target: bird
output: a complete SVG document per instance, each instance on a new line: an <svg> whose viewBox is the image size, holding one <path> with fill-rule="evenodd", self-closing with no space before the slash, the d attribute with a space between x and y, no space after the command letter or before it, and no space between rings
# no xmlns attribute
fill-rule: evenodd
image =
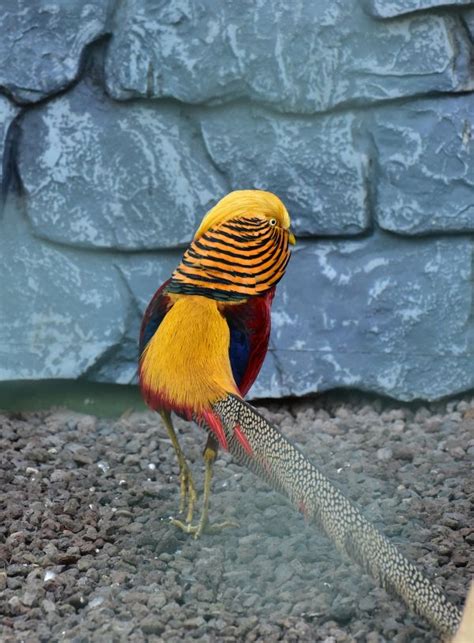
<svg viewBox="0 0 474 643"><path fill-rule="evenodd" d="M204 217L173 275L156 292L145 311L140 332L139 382L143 398L150 408L160 413L178 457L180 485L180 513L188 506L185 521L173 519L173 524L198 538L208 531L224 529L236 525L229 520L213 525L209 524L209 500L213 465L220 447L227 450L236 461L247 467L274 489L286 495L297 509L323 529L336 548L358 563L381 586L401 598L409 609L423 617L442 635L453 635L459 627L461 616L457 607L373 525L313 463L273 425L244 399L260 370L268 347L270 332L270 312L276 286L284 274L295 240L288 211L277 195L261 190L236 190L223 197ZM204 450L205 476L202 508L199 522L193 523L196 488L172 423L171 413L193 421L208 433Z"/></svg>
<svg viewBox="0 0 474 643"><path fill-rule="evenodd" d="M258 375L267 352L270 334L270 310L278 281L282 278L290 257L289 247L295 243L288 212L281 200L274 194L263 190L236 190L222 198L204 217L191 243L173 274L156 292L146 310L141 327L139 377L142 394L147 404L160 413L178 459L180 484L180 514L187 507L186 521L173 520L174 524L197 537L208 527L208 513L212 468L220 445L227 448L223 432L212 413L212 404L229 392L245 396ZM205 476L202 513L198 525L192 524L196 495L196 488L171 420L171 412L211 427L204 450ZM235 525L231 520L211 527L216 530Z"/></svg>

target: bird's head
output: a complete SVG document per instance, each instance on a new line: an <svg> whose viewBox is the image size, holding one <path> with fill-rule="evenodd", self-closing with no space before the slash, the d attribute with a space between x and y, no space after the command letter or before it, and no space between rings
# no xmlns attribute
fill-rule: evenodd
<svg viewBox="0 0 474 643"><path fill-rule="evenodd" d="M209 230L234 219L250 217L266 218L270 225L279 227L288 232L290 245L294 245L296 239L290 228L291 222L287 209L279 198L271 192L260 190L236 190L223 197L204 217L193 239L197 240Z"/></svg>
<svg viewBox="0 0 474 643"><path fill-rule="evenodd" d="M185 252L167 287L168 293L200 295L227 302L240 302L251 296L264 294L270 291L283 276L290 257L289 245L296 242L290 227L290 217L283 203L273 193L257 190L241 190L232 192L220 200L205 216L192 242Z"/></svg>

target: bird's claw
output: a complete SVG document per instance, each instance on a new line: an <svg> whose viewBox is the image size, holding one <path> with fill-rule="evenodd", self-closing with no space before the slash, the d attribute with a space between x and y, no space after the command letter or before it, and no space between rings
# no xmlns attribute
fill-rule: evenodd
<svg viewBox="0 0 474 643"><path fill-rule="evenodd" d="M206 520L201 520L198 524L194 525L187 521L185 522L170 517L170 523L180 529L184 532L192 535L196 539L200 537L203 533L210 534L217 534L227 528L239 528L239 523L232 521L224 521L220 523L211 524Z"/></svg>
<svg viewBox="0 0 474 643"><path fill-rule="evenodd" d="M204 528L205 533L212 534L217 534L225 529L230 528L239 528L240 526L238 522L230 520L227 520L220 523L208 523Z"/></svg>

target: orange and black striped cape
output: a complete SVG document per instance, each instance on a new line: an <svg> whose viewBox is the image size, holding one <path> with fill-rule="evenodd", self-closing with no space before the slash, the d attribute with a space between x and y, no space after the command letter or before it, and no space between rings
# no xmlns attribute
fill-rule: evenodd
<svg viewBox="0 0 474 643"><path fill-rule="evenodd" d="M264 217L246 217L234 219L209 230L191 243L184 255L180 264L173 274L167 290L172 293L203 295L221 301L237 301L251 296L262 295L276 285L283 275L290 257L288 246L288 233Z"/></svg>

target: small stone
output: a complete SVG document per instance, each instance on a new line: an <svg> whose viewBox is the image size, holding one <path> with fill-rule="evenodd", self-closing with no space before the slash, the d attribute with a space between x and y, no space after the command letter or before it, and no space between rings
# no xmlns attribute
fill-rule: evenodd
<svg viewBox="0 0 474 643"><path fill-rule="evenodd" d="M10 609L11 614L15 615L19 615L25 612L25 608L20 600L18 596L13 596L8 600L8 604Z"/></svg>
<svg viewBox="0 0 474 643"><path fill-rule="evenodd" d="M79 554L68 552L64 552L66 553L59 553L56 558L56 562L61 565L73 565L79 560L80 556Z"/></svg>
<svg viewBox="0 0 474 643"><path fill-rule="evenodd" d="M449 449L449 453L456 459L462 459L466 456L466 452L465 449L460 446L456 446L458 447L451 448Z"/></svg>
<svg viewBox="0 0 474 643"><path fill-rule="evenodd" d="M87 602L84 596L80 593L76 593L72 595L68 598L68 603L77 609L77 610L83 608L86 604Z"/></svg>
<svg viewBox="0 0 474 643"><path fill-rule="evenodd" d="M162 620L155 616L144 618L141 623L141 628L144 634L154 634L159 636L163 633L165 629L165 625Z"/></svg>
<svg viewBox="0 0 474 643"><path fill-rule="evenodd" d="M68 471L64 471L61 469L55 469L57 470L53 471L49 478L52 482L63 482L68 479L70 475Z"/></svg>
<svg viewBox="0 0 474 643"><path fill-rule="evenodd" d="M26 591L28 592L25 592L21 599L21 602L25 605L29 607L31 607L37 603L38 596L36 592L30 591Z"/></svg>
<svg viewBox="0 0 474 643"><path fill-rule="evenodd" d="M400 445L394 448L394 458L398 460L406 461L410 462L413 461L414 454L411 448L407 446Z"/></svg>
<svg viewBox="0 0 474 643"><path fill-rule="evenodd" d="M88 465L92 464L93 461L91 457L87 451L78 450L73 453L72 457L75 462L81 465Z"/></svg>
<svg viewBox="0 0 474 643"><path fill-rule="evenodd" d="M378 448L376 455L378 460L383 461L388 461L392 459L393 457L393 452L391 448L389 447L384 447L379 449Z"/></svg>
<svg viewBox="0 0 474 643"><path fill-rule="evenodd" d="M464 567L467 565L468 561L468 556L466 551L466 553L458 550L455 550L452 555L451 559L453 563L456 567Z"/></svg>
<svg viewBox="0 0 474 643"><path fill-rule="evenodd" d="M86 532L84 536L85 539L94 541L97 539L98 535L97 531L93 526L89 526L86 530Z"/></svg>
<svg viewBox="0 0 474 643"><path fill-rule="evenodd" d="M466 526L466 522L465 518L462 514L456 513L447 513L442 516L440 522L441 524L449 527L454 530L457 530Z"/></svg>
<svg viewBox="0 0 474 643"><path fill-rule="evenodd" d="M332 619L341 624L345 624L349 622L353 618L354 612L354 606L347 604L337 604L332 606L327 616Z"/></svg>
<svg viewBox="0 0 474 643"><path fill-rule="evenodd" d="M63 509L64 513L69 515L74 516L77 514L79 507L79 502L76 497L71 497L64 505Z"/></svg>
<svg viewBox="0 0 474 643"><path fill-rule="evenodd" d="M161 497L163 498L168 496L168 491L165 485L157 481L153 481L145 481L142 485L142 489L146 495L154 497Z"/></svg>
<svg viewBox="0 0 474 643"><path fill-rule="evenodd" d="M43 599L41 605L44 611L48 614L48 613L52 613L56 611L56 606L54 602L48 599Z"/></svg>
<svg viewBox="0 0 474 643"><path fill-rule="evenodd" d="M58 554L58 550L56 546L52 542L48 542L45 546L44 548L44 552L46 555L51 561L51 562L55 562L57 558Z"/></svg>
<svg viewBox="0 0 474 643"><path fill-rule="evenodd" d="M196 629L200 627L205 624L205 621L203 617L199 616L196 617L190 618L189 618L185 620L183 624L186 629Z"/></svg>
<svg viewBox="0 0 474 643"><path fill-rule="evenodd" d="M375 600L370 596L366 596L359 601L359 609L363 611L370 612L371 612L375 609L376 605Z"/></svg>
<svg viewBox="0 0 474 643"><path fill-rule="evenodd" d="M167 599L166 595L162 592L155 592L149 596L147 602L148 606L152 609L159 610L166 605Z"/></svg>
<svg viewBox="0 0 474 643"><path fill-rule="evenodd" d="M148 593L139 591L130 590L123 595L122 600L125 604L138 603L143 604L147 603L149 595Z"/></svg>
<svg viewBox="0 0 474 643"><path fill-rule="evenodd" d="M18 577L11 577L7 576L7 585L8 589L13 590L17 590L23 587L23 583L21 579Z"/></svg>
<svg viewBox="0 0 474 643"><path fill-rule="evenodd" d="M9 535L5 542L6 546L16 547L20 544L24 543L25 541L25 533L22 531L18 531Z"/></svg>

